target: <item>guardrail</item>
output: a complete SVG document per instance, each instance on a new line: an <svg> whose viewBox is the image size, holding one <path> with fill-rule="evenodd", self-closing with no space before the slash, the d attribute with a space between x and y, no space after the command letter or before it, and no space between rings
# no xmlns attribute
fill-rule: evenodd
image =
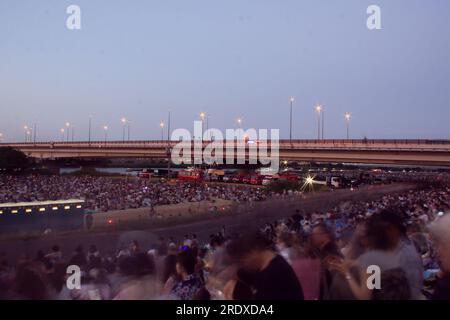
<svg viewBox="0 0 450 320"><path fill-rule="evenodd" d="M279 145L297 145L299 144L304 145L308 144L321 145L336 145L340 144L351 145L357 144L372 145L376 144L407 145L450 145L450 139L445 140L411 139L351 139L349 140L345 139L307 140L301 140L295 139L291 140L287 139L279 140ZM121 141L120 140L114 141L98 141L58 141L22 142L0 143L0 146L40 146L45 145L80 146L103 145L122 145L126 146L133 145L167 145L167 140L143 140ZM233 142L232 140L224 140L224 143ZM171 141L171 144L177 143L177 141ZM208 143L211 141L203 141L203 143ZM270 140L268 142L270 145Z"/></svg>

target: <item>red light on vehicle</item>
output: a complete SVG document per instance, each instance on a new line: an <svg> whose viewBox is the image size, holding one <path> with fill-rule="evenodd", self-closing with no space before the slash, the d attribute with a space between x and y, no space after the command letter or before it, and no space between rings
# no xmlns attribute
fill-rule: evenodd
<svg viewBox="0 0 450 320"><path fill-rule="evenodd" d="M108 221L108 224L112 224L113 222L110 218Z"/></svg>

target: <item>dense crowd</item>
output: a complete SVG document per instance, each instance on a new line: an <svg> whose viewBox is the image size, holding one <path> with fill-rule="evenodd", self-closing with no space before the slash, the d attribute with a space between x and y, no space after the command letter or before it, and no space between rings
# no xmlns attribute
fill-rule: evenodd
<svg viewBox="0 0 450 320"><path fill-rule="evenodd" d="M263 200L268 196L263 189L246 186L239 186L178 183L172 184L160 182L152 182L147 179L102 177L91 176L29 175L0 175L0 203L56 200L69 199L85 199L85 208L104 212L112 210L118 210L188 202L199 202L204 200L219 199L231 200L236 202L253 200L258 201Z"/></svg>
<svg viewBox="0 0 450 320"><path fill-rule="evenodd" d="M206 239L199 239L195 234L185 235L183 239L161 238L151 247L141 247L139 240L131 241L113 254L99 251L95 244L88 248L77 246L74 252L63 252L56 245L48 251L39 251L35 257L22 257L17 264L10 265L4 255L0 259L0 298L15 299L169 299L192 300L225 299L233 300L254 299L307 299L311 300L360 299L450 299L450 191L449 186L441 185L411 191L397 195L387 195L376 201L343 203L332 210L305 212L299 209L289 218L272 222L257 230L222 230ZM66 271L69 265L77 265L82 269L81 289L70 289L66 286L69 275ZM375 265L381 273L380 283L367 271ZM368 287L369 281L375 287Z"/></svg>

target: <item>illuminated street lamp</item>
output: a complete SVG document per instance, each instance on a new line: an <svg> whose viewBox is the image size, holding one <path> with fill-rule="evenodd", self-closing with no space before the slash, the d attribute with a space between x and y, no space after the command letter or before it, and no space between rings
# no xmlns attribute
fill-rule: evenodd
<svg viewBox="0 0 450 320"><path fill-rule="evenodd" d="M69 136L70 128L71 124L68 122L66 122L65 125L67 129L67 142L69 142Z"/></svg>
<svg viewBox="0 0 450 320"><path fill-rule="evenodd" d="M321 126L321 117L323 112L323 108L322 105L317 105L315 108L316 111L318 116L318 135L317 139L320 140Z"/></svg>
<svg viewBox="0 0 450 320"><path fill-rule="evenodd" d="M346 112L345 115L347 136L347 141L349 138L349 130L351 115L349 112Z"/></svg>
<svg viewBox="0 0 450 320"><path fill-rule="evenodd" d="M121 121L123 130L123 135L122 139L124 143L125 140L125 131L127 123L127 120L124 116L122 119L121 117Z"/></svg>
<svg viewBox="0 0 450 320"><path fill-rule="evenodd" d="M205 112L201 112L200 115L200 117L202 125L201 136L200 140L203 140L204 125L204 121L206 116L206 113Z"/></svg>
<svg viewBox="0 0 450 320"><path fill-rule="evenodd" d="M103 126L104 134L104 141L106 145L107 139L108 126L106 125Z"/></svg>
<svg viewBox="0 0 450 320"><path fill-rule="evenodd" d="M161 141L165 140L164 139L164 127L165 125L163 121L161 119L159 126L160 124L161 132Z"/></svg>
<svg viewBox="0 0 450 320"><path fill-rule="evenodd" d="M63 128L60 129L61 137L61 141L64 142L64 137L65 129Z"/></svg>
<svg viewBox="0 0 450 320"><path fill-rule="evenodd" d="M29 128L27 125L24 125L23 127L25 134L25 142L27 142L27 137L28 139L27 132Z"/></svg>
<svg viewBox="0 0 450 320"><path fill-rule="evenodd" d="M130 133L131 121L124 117L120 119L123 127L123 141L125 141L125 131L127 128L127 139L129 142L130 138Z"/></svg>
<svg viewBox="0 0 450 320"><path fill-rule="evenodd" d="M237 123L239 128L241 128L243 120L241 120L243 119L239 117L239 119L238 117L236 121Z"/></svg>

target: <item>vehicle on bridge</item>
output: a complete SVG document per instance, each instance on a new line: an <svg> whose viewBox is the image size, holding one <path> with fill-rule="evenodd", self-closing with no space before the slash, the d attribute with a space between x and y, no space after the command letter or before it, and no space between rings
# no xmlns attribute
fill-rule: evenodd
<svg viewBox="0 0 450 320"><path fill-rule="evenodd" d="M225 172L224 170L216 169L208 169L207 172L207 180L210 181L215 182L219 182L223 181L223 178L225 174Z"/></svg>
<svg viewBox="0 0 450 320"><path fill-rule="evenodd" d="M257 174L250 176L250 184L255 185L262 185L263 179L264 181L264 176Z"/></svg>
<svg viewBox="0 0 450 320"><path fill-rule="evenodd" d="M341 186L341 181L340 177L332 176L326 176L324 177L320 176L315 178L314 179L314 183L323 185L327 186L331 188L340 188Z"/></svg>
<svg viewBox="0 0 450 320"><path fill-rule="evenodd" d="M169 169L165 168L157 168L155 169L151 169L151 171L149 170L151 173L152 177L161 178L168 178L169 175ZM177 178L178 174L178 169L174 168L176 169L170 169L170 176L169 178Z"/></svg>
<svg viewBox="0 0 450 320"><path fill-rule="evenodd" d="M137 176L140 178L149 179L153 176L152 172L148 169L144 169L140 172L139 172Z"/></svg>
<svg viewBox="0 0 450 320"><path fill-rule="evenodd" d="M193 169L189 169L181 170L178 174L178 179L179 181L192 182L203 182L204 180L205 175L203 170L199 169L195 169L191 168Z"/></svg>
<svg viewBox="0 0 450 320"><path fill-rule="evenodd" d="M352 181L342 176L332 176L318 175L313 178L313 184L324 185L333 188L340 188L351 187L352 185Z"/></svg>
<svg viewBox="0 0 450 320"><path fill-rule="evenodd" d="M234 174L233 174L230 179L229 182L236 183L244 183L244 179L247 180L249 179L245 178L248 176L244 173L242 172L238 172Z"/></svg>
<svg viewBox="0 0 450 320"><path fill-rule="evenodd" d="M242 176L242 178L241 182L245 184L250 184L251 180L251 175L250 174Z"/></svg>
<svg viewBox="0 0 450 320"><path fill-rule="evenodd" d="M279 175L278 175L280 180L285 180L293 182L297 182L299 181L299 177L298 174L292 171L286 171L279 173Z"/></svg>
<svg viewBox="0 0 450 320"><path fill-rule="evenodd" d="M274 181L278 180L278 176L274 175L270 176L264 176L262 180L262 185L266 186L270 184Z"/></svg>

